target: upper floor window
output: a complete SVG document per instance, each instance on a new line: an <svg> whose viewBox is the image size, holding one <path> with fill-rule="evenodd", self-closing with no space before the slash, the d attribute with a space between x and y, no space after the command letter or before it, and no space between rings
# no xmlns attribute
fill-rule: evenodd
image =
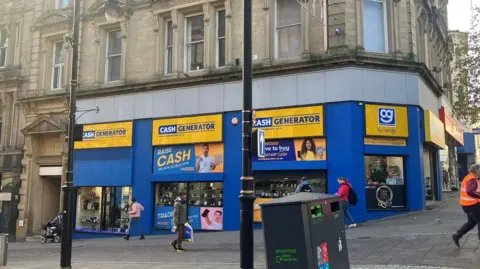
<svg viewBox="0 0 480 269"><path fill-rule="evenodd" d="M107 41L106 47L107 49L106 54L105 79L107 82L120 80L121 62L122 45L121 30L114 30L116 31L111 31L107 33Z"/></svg>
<svg viewBox="0 0 480 269"><path fill-rule="evenodd" d="M166 24L165 35L165 73L168 74L172 72L173 54L173 32L172 21L168 21Z"/></svg>
<svg viewBox="0 0 480 269"><path fill-rule="evenodd" d="M217 11L217 21L216 25L217 25L216 35L217 43L216 49L217 53L216 60L217 67L221 67L225 66L225 39L226 31L225 10L221 10Z"/></svg>
<svg viewBox="0 0 480 269"><path fill-rule="evenodd" d="M275 36L275 58L298 58L301 54L301 7L297 1L293 0L288 1L282 0L276 0L275 5L275 30L276 28Z"/></svg>
<svg viewBox="0 0 480 269"><path fill-rule="evenodd" d="M0 67L5 67L7 62L7 58L8 40L8 35L6 30L4 29L0 29Z"/></svg>
<svg viewBox="0 0 480 269"><path fill-rule="evenodd" d="M54 0L56 1L55 3L55 7L56 9L60 9L65 8L69 6L70 0Z"/></svg>
<svg viewBox="0 0 480 269"><path fill-rule="evenodd" d="M364 45L365 51L371 52L375 52L384 53L388 52L388 19L387 4L387 0L364 0Z"/></svg>
<svg viewBox="0 0 480 269"><path fill-rule="evenodd" d="M202 70L204 67L204 15L198 15L196 16L188 17L186 20L186 58L186 71Z"/></svg>
<svg viewBox="0 0 480 269"><path fill-rule="evenodd" d="M53 47L53 55L52 76L52 89L59 89L64 88L64 65L65 67L64 54L63 44L64 43L60 42L59 43L55 43Z"/></svg>

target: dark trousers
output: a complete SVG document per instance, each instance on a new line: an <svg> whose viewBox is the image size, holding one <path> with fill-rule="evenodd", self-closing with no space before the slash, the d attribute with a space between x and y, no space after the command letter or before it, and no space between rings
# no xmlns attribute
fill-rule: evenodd
<svg viewBox="0 0 480 269"><path fill-rule="evenodd" d="M479 233L478 235L480 239L480 203L475 204L477 205L469 206L462 206L463 211L464 211L467 216L467 221L457 232L457 234L461 237L462 237L470 231L477 226L478 228Z"/></svg>
<svg viewBox="0 0 480 269"><path fill-rule="evenodd" d="M173 244L176 245L178 249L181 249L182 247L182 243L184 239L185 233L185 225L183 224L178 224L177 227L176 231L177 233L177 239L173 241Z"/></svg>
<svg viewBox="0 0 480 269"><path fill-rule="evenodd" d="M344 214L344 215L350 222L350 224L354 224L355 223L351 214L349 210L349 207L350 205L348 201L342 201L342 207Z"/></svg>

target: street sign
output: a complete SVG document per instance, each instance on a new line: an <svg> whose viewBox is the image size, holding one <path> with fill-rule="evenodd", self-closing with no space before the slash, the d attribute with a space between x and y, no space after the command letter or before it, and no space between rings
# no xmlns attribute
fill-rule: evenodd
<svg viewBox="0 0 480 269"><path fill-rule="evenodd" d="M265 156L265 131L261 129L257 129L258 134L257 139L257 147L258 151L257 153L257 157L262 158L266 157Z"/></svg>

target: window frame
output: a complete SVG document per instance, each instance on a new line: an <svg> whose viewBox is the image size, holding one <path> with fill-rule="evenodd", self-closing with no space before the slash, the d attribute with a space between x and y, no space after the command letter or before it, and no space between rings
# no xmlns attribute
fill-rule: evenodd
<svg viewBox="0 0 480 269"><path fill-rule="evenodd" d="M290 24L279 27L278 24L278 1L280 0L274 0L274 31L275 29L274 38L274 59L279 60L285 59L289 59L289 57L280 57L279 54L279 35L278 33L280 29L283 29L295 26L300 26L300 33L302 29L302 24L301 15L300 16L299 21L298 23ZM300 6L299 5L300 13L302 7ZM301 56L301 52L298 56L299 59Z"/></svg>
<svg viewBox="0 0 480 269"><path fill-rule="evenodd" d="M226 67L226 32L227 28L226 21L226 10L223 8L221 8L216 10L216 25L215 30L216 50L215 54L216 64L216 68L222 68ZM224 12L225 21L224 25L225 29L224 32L224 36L222 37L219 36L219 14L220 12ZM220 54L219 46L220 40L224 40L225 51L224 60L224 65L220 66L219 61L219 52Z"/></svg>
<svg viewBox="0 0 480 269"><path fill-rule="evenodd" d="M4 47L3 48L1 43L0 46L0 55L2 50L6 51L5 52L5 54L4 63L0 63L0 68L4 68L7 66L8 60L8 50L9 46L8 42L9 42L8 32L6 28L4 27L0 27L0 40L3 38L2 34L5 34L6 36L6 43Z"/></svg>
<svg viewBox="0 0 480 269"><path fill-rule="evenodd" d="M121 81L121 62L120 65L120 70L119 79L117 80L109 80L109 71L111 67L110 68L110 63L109 59L115 57L120 57L120 61L121 60L122 54L121 49L119 54L115 54L109 55L109 48L110 42L109 37L110 33L114 32L118 32L122 33L120 29L114 29L116 30L112 30L106 31L105 54L105 74L104 78L106 83ZM122 40L120 38L121 48L122 49L123 47Z"/></svg>
<svg viewBox="0 0 480 269"><path fill-rule="evenodd" d="M382 42L383 50L381 51L369 51L365 49L365 51L374 53L387 54L388 54L390 50L389 47L389 32L388 11L388 1L390 0L363 0L363 9L365 5L365 1L377 2L382 4L382 35ZM364 25L363 30L365 31L365 12L363 16L363 21ZM364 41L365 39L365 33L364 34Z"/></svg>
<svg viewBox="0 0 480 269"><path fill-rule="evenodd" d="M59 64L56 63L56 59L57 45L61 44L63 48L63 42L55 42L53 45L52 65L51 82L51 90L58 90L66 88L61 84L64 84L65 58L64 56L63 63ZM59 71L58 82L60 84L58 88L57 86L59 85L54 85L55 69L60 67ZM65 53L65 51L62 52Z"/></svg>
<svg viewBox="0 0 480 269"><path fill-rule="evenodd" d="M55 9L62 9L67 8L70 4L70 0L67 0L67 2L65 6L62 6L64 0L55 0Z"/></svg>
<svg viewBox="0 0 480 269"><path fill-rule="evenodd" d="M203 17L202 22L204 21L204 14L200 12L198 13L194 13L187 16L185 16L184 38L185 42L184 55L184 72L196 72L204 70L205 66L205 25L203 25L204 29L203 39L200 41L189 42L188 35L188 19L192 18L193 17L201 16ZM203 69L189 70L189 67L191 63L188 63L188 55L189 45L195 44L199 44L202 43L203 45Z"/></svg>
<svg viewBox="0 0 480 269"><path fill-rule="evenodd" d="M165 45L164 56L164 73L165 75L170 74L173 72L173 21L168 19L165 23L165 40L164 47ZM169 25L171 25L172 37L171 43L169 46L168 43ZM169 50L171 50L171 64L170 68L171 70L169 72Z"/></svg>

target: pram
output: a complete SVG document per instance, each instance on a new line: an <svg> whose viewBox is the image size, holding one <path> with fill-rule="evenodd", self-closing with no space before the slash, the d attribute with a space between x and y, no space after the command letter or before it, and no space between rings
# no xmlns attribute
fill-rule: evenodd
<svg viewBox="0 0 480 269"><path fill-rule="evenodd" d="M56 243L60 243L61 239L61 233L63 221L63 217L62 213L58 213L56 217L48 221L46 225L44 225L44 230L42 233L41 237L41 241L42 243L46 243L47 241Z"/></svg>

